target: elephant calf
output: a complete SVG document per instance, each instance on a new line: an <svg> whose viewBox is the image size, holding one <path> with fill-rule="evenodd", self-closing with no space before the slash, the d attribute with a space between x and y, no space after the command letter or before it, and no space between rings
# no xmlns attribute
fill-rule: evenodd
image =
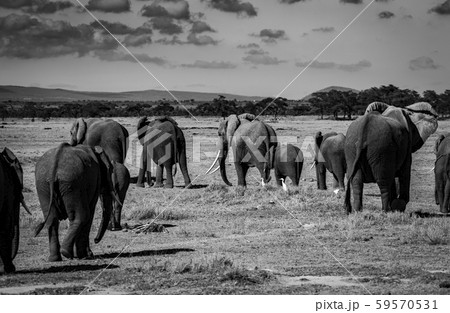
<svg viewBox="0 0 450 313"><path fill-rule="evenodd" d="M345 148L345 136L341 133L331 132L324 135L320 131L315 135L316 151L314 161L316 170L317 184L318 189L323 190L327 190L326 181L326 169L332 174L334 179L333 186L334 191L338 189L342 191L345 190L345 186L344 179L346 171Z"/></svg>
<svg viewBox="0 0 450 313"><path fill-rule="evenodd" d="M275 153L274 170L276 181L278 186L282 186L282 179L285 180L287 176L290 178L294 186L298 186L302 170L304 159L301 151L298 147L288 144L285 147L281 146L277 146Z"/></svg>
<svg viewBox="0 0 450 313"><path fill-rule="evenodd" d="M35 237L46 224L48 229L50 252L49 261L61 261L61 254L70 259L74 257L82 258L94 256L89 246L89 234L93 220L96 204L100 195L103 209L101 224L94 242L98 243L102 238L107 228L113 207L113 198L118 198L112 164L102 148L98 147L93 148L88 146L81 145L73 147L65 143L48 151L40 158L36 164L35 176L37 193L44 217L44 221L36 228ZM61 247L58 239L59 221L68 218L71 223Z"/></svg>
<svg viewBox="0 0 450 313"><path fill-rule="evenodd" d="M440 206L440 211L443 213L449 213L450 197L450 135L440 135L436 141L435 150L436 158L434 170L435 174L435 196L436 204Z"/></svg>
<svg viewBox="0 0 450 313"><path fill-rule="evenodd" d="M3 265L5 273L10 273L15 271L15 267L12 262L17 253L19 244L19 214L20 204L22 204L29 214L30 213L24 202L22 191L23 187L23 171L19 161L13 153L7 148L0 149L0 255Z"/></svg>

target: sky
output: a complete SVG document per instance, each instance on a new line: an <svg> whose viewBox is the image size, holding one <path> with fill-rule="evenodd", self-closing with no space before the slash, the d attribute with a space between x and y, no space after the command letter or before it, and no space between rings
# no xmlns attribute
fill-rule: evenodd
<svg viewBox="0 0 450 313"><path fill-rule="evenodd" d="M360 90L376 86L392 84L421 92L430 89L442 92L450 88L450 0L191 0L0 0L0 84L70 89L84 91L128 91L152 89L163 89L236 94L267 97L281 96L291 99L299 99L310 93L329 86L343 86ZM99 20L106 30L95 19Z"/></svg>

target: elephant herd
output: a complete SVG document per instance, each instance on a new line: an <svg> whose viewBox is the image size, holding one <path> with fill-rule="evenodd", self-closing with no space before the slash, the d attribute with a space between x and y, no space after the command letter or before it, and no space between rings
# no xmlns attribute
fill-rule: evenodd
<svg viewBox="0 0 450 313"><path fill-rule="evenodd" d="M130 184L130 174L124 163L126 158L129 133L122 125L113 120L87 119L80 118L74 122L70 131L70 142L61 144L44 153L36 163L35 178L37 192L44 219L35 229L36 236L45 226L48 230L50 255L48 261L59 261L65 258L88 258L93 256L89 243L89 235L97 202L101 199L102 217L94 242L98 244L107 230L121 230L121 210ZM437 130L437 114L429 103L421 102L403 108L398 108L376 101L367 107L365 114L351 123L346 134L318 132L315 137L314 163L316 172L318 189L326 189L326 171L331 172L334 178L333 186L336 192L346 190L344 206L347 212L362 210L363 183L377 183L380 189L383 211L404 211L409 200L412 154L423 146L428 137ZM231 115L220 123L218 130L219 142L217 155L207 174L220 170L221 177L225 184L232 186L226 174L226 159L231 148L239 186L246 186L247 169L254 167L258 168L262 186L271 180L270 170L274 170L277 185L285 187L285 180L288 176L294 185L298 186L304 161L302 151L293 145L280 145L274 128L250 114ZM183 132L175 120L169 117L162 117L151 120L144 116L137 123L137 136L143 148L136 187L144 187L145 183L154 187L172 188L177 163L183 175L185 187L189 188L191 184L187 166L186 141ZM0 254L6 273L14 272L15 268L12 262L18 250L20 203L28 210L22 196L23 182L23 172L18 160L7 147L0 151ZM450 197L450 136L440 135L436 143L435 186L436 203L440 205L441 212L449 213ZM60 220L69 219L69 228L61 246L58 234ZM151 180L149 159L157 164L155 182ZM166 180L162 181L165 168ZM347 176L347 188L343 183ZM350 200L353 190L353 204ZM218 167L212 170L217 161Z"/></svg>

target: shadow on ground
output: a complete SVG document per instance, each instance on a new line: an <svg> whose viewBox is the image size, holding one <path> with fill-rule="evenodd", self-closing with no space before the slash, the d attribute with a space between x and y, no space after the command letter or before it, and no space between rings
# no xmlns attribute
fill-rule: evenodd
<svg viewBox="0 0 450 313"><path fill-rule="evenodd" d="M20 270L15 273L20 274L28 274L33 273L37 274L54 273L75 272L84 271L93 271L103 269L114 269L120 267L116 265L100 264L80 264L78 265L68 265L56 266L52 266L48 268L42 269Z"/></svg>
<svg viewBox="0 0 450 313"><path fill-rule="evenodd" d="M181 248L177 249L173 249L151 250L146 250L134 252L125 252L121 253L117 252L103 254L97 255L93 258L97 259L101 259L116 258L116 257L121 258L140 257L145 256L166 255L170 255L175 254L181 252L192 252L196 251L194 249L184 248Z"/></svg>

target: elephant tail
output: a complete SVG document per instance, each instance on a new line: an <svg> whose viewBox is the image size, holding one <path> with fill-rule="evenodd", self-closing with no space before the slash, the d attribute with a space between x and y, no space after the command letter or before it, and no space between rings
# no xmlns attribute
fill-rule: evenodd
<svg viewBox="0 0 450 313"><path fill-rule="evenodd" d="M58 161L61 155L62 151L65 146L70 146L66 143L61 143L58 147L55 154L54 159L51 170L51 175L49 181L49 201L47 214L43 222L42 222L36 226L34 233L34 237L36 237L44 227L46 224L52 212L51 213L52 206L54 202L55 189L56 181L56 174L58 167Z"/></svg>
<svg viewBox="0 0 450 313"><path fill-rule="evenodd" d="M125 162L128 149L129 143L129 133L126 128L121 125L120 125L122 129L124 136L124 140L122 142L122 151L123 155L122 156L123 158L123 162Z"/></svg>
<svg viewBox="0 0 450 313"><path fill-rule="evenodd" d="M360 166L360 160L363 153L364 147L366 141L365 138L370 118L370 116L366 116L360 131L358 132L359 134L358 138L356 142L356 150L354 162L348 170L348 177L346 193L345 200L345 208L348 215L352 212L351 199L351 190L350 186L353 179Z"/></svg>

